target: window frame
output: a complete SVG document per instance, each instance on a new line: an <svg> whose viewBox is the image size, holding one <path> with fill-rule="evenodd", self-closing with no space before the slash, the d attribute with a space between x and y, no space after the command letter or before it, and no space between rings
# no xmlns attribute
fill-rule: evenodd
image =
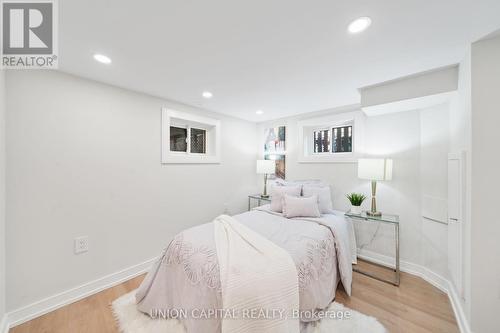
<svg viewBox="0 0 500 333"><path fill-rule="evenodd" d="M298 121L299 143L299 152L298 163L356 163L358 158L361 157L364 149L365 116L363 112L359 111L353 111L333 114L325 116L311 118ZM332 152L333 144L333 128L345 127L352 126L351 134L352 144L351 142L352 152ZM329 152L314 152L314 131L328 130L330 135Z"/></svg>
<svg viewBox="0 0 500 333"><path fill-rule="evenodd" d="M313 134L312 138L314 141L314 133L320 131L328 131L329 139L330 141L328 147L328 151L322 152L315 152L313 146L313 152L311 152L315 155L320 154L333 154L337 155L342 154L349 154L353 153L354 147L354 123L350 122L345 122L347 123L331 125L328 127L323 127L313 128L312 130ZM333 130L337 128L344 128L347 127L351 127L351 151L342 151L334 152L333 149Z"/></svg>
<svg viewBox="0 0 500 333"><path fill-rule="evenodd" d="M204 155L208 154L208 149L207 151L208 143L208 137L207 135L208 129L201 125L197 126L185 125L170 124L169 129L172 127L178 128L187 130L186 131L186 151L174 151L170 149L170 145L169 144L169 149L170 153L189 154L199 154ZM203 130L205 133L205 152L203 153L192 152L191 149L191 129ZM170 139L170 131L169 133L169 141Z"/></svg>
<svg viewBox="0 0 500 333"><path fill-rule="evenodd" d="M179 164L188 163L197 163L201 164L210 163L220 163L220 120L165 108L162 108L162 164L179 163ZM186 141L187 147L186 152L180 151L170 151L170 127L186 128L187 132ZM191 127L205 131L205 153L201 153L191 152Z"/></svg>

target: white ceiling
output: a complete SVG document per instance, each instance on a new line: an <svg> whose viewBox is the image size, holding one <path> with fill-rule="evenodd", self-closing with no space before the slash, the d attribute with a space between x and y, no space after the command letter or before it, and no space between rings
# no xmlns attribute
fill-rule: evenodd
<svg viewBox="0 0 500 333"><path fill-rule="evenodd" d="M84 77L254 121L260 121L300 113L325 109L360 102L357 88L429 69L459 62L464 54L466 45L500 27L500 0L378 0L347 1L333 0L300 1L294 0L167 0L147 1L115 0L60 0L59 4L60 70ZM370 16L373 22L369 30L357 35L349 35L346 30L350 21L361 16ZM108 55L114 62L108 66L95 62L91 56L96 52ZM215 95L211 100L203 99L200 94L207 89ZM263 116L254 114L257 109L264 110Z"/></svg>

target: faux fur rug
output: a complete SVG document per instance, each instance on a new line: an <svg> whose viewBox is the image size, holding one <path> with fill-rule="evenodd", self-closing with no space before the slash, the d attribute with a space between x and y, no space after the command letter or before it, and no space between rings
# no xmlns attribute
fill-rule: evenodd
<svg viewBox="0 0 500 333"><path fill-rule="evenodd" d="M159 319L153 319L137 310L135 302L135 290L115 300L112 304L112 308L120 329L121 333L185 333L184 327L178 320L174 319L165 320ZM364 333L368 332L373 333L386 333L385 328L374 318L350 309L337 302L333 302L330 306L328 310L333 312L342 311L349 312L349 318L339 319L323 319L320 321L301 326L301 333Z"/></svg>

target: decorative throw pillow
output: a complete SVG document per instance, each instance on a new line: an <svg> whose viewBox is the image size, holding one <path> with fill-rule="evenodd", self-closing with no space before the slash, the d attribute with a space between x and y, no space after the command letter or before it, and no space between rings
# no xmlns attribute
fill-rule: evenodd
<svg viewBox="0 0 500 333"><path fill-rule="evenodd" d="M321 215L318 203L318 196L314 195L310 197L296 197L285 194L282 199L283 203L283 215L288 218L299 217L320 217Z"/></svg>
<svg viewBox="0 0 500 333"><path fill-rule="evenodd" d="M307 185L316 186L328 186L328 184L327 184L322 181L317 179L299 180L288 180L286 181L282 179L277 178L274 182L273 184L277 186L303 186Z"/></svg>
<svg viewBox="0 0 500 333"><path fill-rule="evenodd" d="M271 211L282 213L282 199L285 194L287 194L291 196L299 197L301 193L301 186L274 186L271 191L271 203L270 205Z"/></svg>
<svg viewBox="0 0 500 333"><path fill-rule="evenodd" d="M333 213L333 204L332 204L330 188L329 186L304 185L302 191L302 195L305 197L309 197L315 195L319 196L318 197L320 210L322 214L329 214Z"/></svg>

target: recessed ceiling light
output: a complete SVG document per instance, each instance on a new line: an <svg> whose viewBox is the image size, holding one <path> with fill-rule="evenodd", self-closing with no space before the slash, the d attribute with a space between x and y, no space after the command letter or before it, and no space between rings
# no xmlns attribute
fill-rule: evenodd
<svg viewBox="0 0 500 333"><path fill-rule="evenodd" d="M112 62L110 58L104 55L100 54L94 54L94 59L99 62L105 64L110 64Z"/></svg>
<svg viewBox="0 0 500 333"><path fill-rule="evenodd" d="M365 30L370 26L372 21L369 17L360 17L349 24L348 29L349 32L353 34L359 33Z"/></svg>
<svg viewBox="0 0 500 333"><path fill-rule="evenodd" d="M208 99L213 97L213 94L211 92L207 91L203 92L202 95L203 97Z"/></svg>
<svg viewBox="0 0 500 333"><path fill-rule="evenodd" d="M258 115L262 115L264 112L261 110L257 110L256 113Z"/></svg>

